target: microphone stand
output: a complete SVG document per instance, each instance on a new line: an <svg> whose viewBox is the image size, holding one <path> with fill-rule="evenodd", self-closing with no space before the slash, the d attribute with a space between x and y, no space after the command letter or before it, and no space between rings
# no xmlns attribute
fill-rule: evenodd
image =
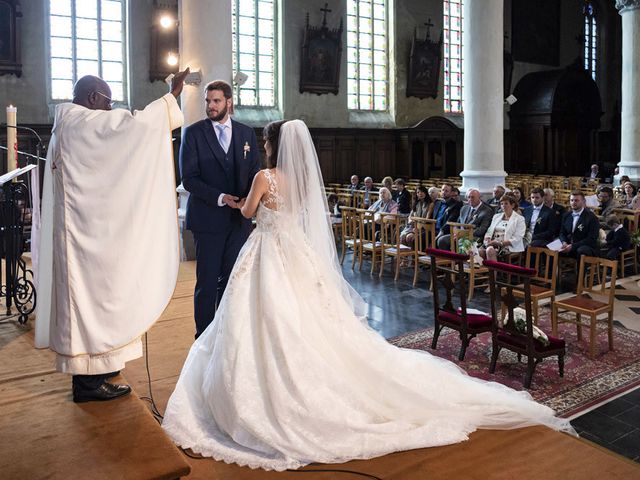
<svg viewBox="0 0 640 480"><path fill-rule="evenodd" d="M30 196L28 184L23 181L9 181L0 187L2 194L0 201L0 235L2 240L0 247L5 258L6 285L0 285L0 295L6 298L6 316L12 316L12 304L14 304L18 312L18 320L20 324L25 324L30 313L35 310L36 302L36 293L33 281L33 272L26 267L26 263L22 257L25 244L23 233L25 224L25 209L29 204ZM31 133L37 138L36 156L19 151L18 153L32 159L43 160L40 155L43 144L42 139L36 131L28 127L0 124L0 127L13 128Z"/></svg>

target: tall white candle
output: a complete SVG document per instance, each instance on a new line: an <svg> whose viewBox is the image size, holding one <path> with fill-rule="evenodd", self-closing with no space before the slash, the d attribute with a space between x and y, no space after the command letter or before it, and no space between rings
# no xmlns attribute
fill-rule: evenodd
<svg viewBox="0 0 640 480"><path fill-rule="evenodd" d="M8 150L7 155L7 171L11 171L17 168L17 132L16 128L11 128L17 126L17 108L10 104L6 109L7 125L8 125L7 132L7 146Z"/></svg>

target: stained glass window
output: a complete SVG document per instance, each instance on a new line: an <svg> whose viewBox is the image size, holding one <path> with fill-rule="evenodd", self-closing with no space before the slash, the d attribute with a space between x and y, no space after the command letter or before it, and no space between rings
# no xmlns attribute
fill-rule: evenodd
<svg viewBox="0 0 640 480"><path fill-rule="evenodd" d="M462 113L463 109L462 104L462 33L462 0L447 0L443 1L444 15L443 19L444 39L444 111L447 113Z"/></svg>
<svg viewBox="0 0 640 480"><path fill-rule="evenodd" d="M348 109L355 110L384 111L388 110L388 51L387 6L385 0L347 0L347 45L348 67Z"/></svg>
<svg viewBox="0 0 640 480"><path fill-rule="evenodd" d="M591 75L594 81L596 80L597 52L597 45L598 41L597 28L596 14L594 6L591 2L586 2L583 7L584 19L584 67Z"/></svg>
<svg viewBox="0 0 640 480"><path fill-rule="evenodd" d="M232 0L233 64L234 77L239 71L246 74L249 79L242 85L236 85L234 92L234 103L238 106L263 107L275 107L277 102L277 64L276 57L277 23L276 0Z"/></svg>
<svg viewBox="0 0 640 480"><path fill-rule="evenodd" d="M104 79L111 88L113 101L127 103L126 83L127 74L126 65L126 25L125 20L126 0L49 0L49 19L50 77L51 99L56 100L70 100L73 96L73 84L84 75L95 75Z"/></svg>

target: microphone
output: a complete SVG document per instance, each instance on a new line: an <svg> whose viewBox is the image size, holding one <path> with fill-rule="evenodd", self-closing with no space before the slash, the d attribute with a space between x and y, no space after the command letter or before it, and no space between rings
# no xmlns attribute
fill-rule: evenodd
<svg viewBox="0 0 640 480"><path fill-rule="evenodd" d="M5 123L0 123L0 128L14 128L14 129L27 131L33 134L38 140L38 144L42 145L42 140L38 133L33 129L29 127L21 126L9 125Z"/></svg>
<svg viewBox="0 0 640 480"><path fill-rule="evenodd" d="M27 131L33 134L37 138L36 149L36 155L27 154L23 152L18 151L18 153L26 156L31 158L35 158L36 161L41 160L45 161L46 159L42 158L40 154L41 149L44 145L40 136L35 130L29 127L12 125L8 125L7 123L0 123L0 128L13 128L17 130Z"/></svg>

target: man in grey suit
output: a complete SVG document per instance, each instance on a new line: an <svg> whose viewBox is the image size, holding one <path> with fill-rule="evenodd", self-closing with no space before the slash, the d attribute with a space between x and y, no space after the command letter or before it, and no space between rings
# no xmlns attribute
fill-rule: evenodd
<svg viewBox="0 0 640 480"><path fill-rule="evenodd" d="M481 195L479 190L475 188L469 188L466 193L468 203L462 207L457 222L460 223L470 224L474 226L474 237L478 243L482 242L485 234L491 223L494 213L492 208L481 200ZM451 244L450 234L442 235L437 238L437 247L449 251Z"/></svg>

